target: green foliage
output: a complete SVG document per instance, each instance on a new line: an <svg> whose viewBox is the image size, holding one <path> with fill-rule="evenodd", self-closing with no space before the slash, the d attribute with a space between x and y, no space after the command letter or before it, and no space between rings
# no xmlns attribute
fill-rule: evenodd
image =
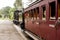
<svg viewBox="0 0 60 40"><path fill-rule="evenodd" d="M14 4L14 5L17 10L20 6L21 9L22 5L22 0L16 0Z"/></svg>
<svg viewBox="0 0 60 40"><path fill-rule="evenodd" d="M17 9L22 8L22 0L16 0L14 4L15 8L12 8L8 6L4 7L1 9L0 10L0 18L4 18L3 19L7 17L7 18L12 19L13 19L14 11Z"/></svg>
<svg viewBox="0 0 60 40"><path fill-rule="evenodd" d="M15 8L11 8L9 11L9 18L12 19L13 19L14 12L16 9Z"/></svg>
<svg viewBox="0 0 60 40"><path fill-rule="evenodd" d="M15 10L15 8L12 8L8 6L3 8L0 10L0 18L4 18L2 19L6 18L13 19L13 14Z"/></svg>
<svg viewBox="0 0 60 40"><path fill-rule="evenodd" d="M8 17L9 15L9 11L11 7L7 6L7 7L2 8L0 13L3 15L5 16L3 17Z"/></svg>

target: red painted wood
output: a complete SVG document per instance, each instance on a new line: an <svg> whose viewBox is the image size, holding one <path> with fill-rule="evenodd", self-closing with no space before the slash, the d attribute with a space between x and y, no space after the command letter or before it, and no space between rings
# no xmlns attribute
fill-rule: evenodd
<svg viewBox="0 0 60 40"><path fill-rule="evenodd" d="M39 7L39 19L40 17L39 22L41 24L36 24L37 20L36 19L33 23L31 20L27 22L29 23L25 24L26 25L28 26L25 26L26 29L39 36L40 37L41 37L47 40L60 40L60 29L60 25L58 26L53 27L49 26L50 24L55 25L58 17L57 10L57 0L56 0L44 0L32 6L25 9L24 12L31 10L37 7ZM49 3L54 2L55 1L56 3L56 20L50 20L49 15L50 15L49 12ZM46 15L46 21L43 21L42 18L42 6L45 5L46 7L46 13L47 17ZM55 28L59 27L58 29Z"/></svg>

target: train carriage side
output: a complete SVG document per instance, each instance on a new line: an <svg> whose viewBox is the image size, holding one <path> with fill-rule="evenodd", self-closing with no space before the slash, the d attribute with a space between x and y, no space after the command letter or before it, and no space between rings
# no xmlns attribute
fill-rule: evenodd
<svg viewBox="0 0 60 40"><path fill-rule="evenodd" d="M57 6L58 10L57 9L58 14L57 15L58 19L56 23L56 27L57 31L56 30L57 34L57 40L60 40L60 0L57 1L58 7Z"/></svg>
<svg viewBox="0 0 60 40"><path fill-rule="evenodd" d="M60 40L60 28L59 30L60 24L60 20L59 22L60 18L60 1L58 0L44 0L32 6L27 8L28 9L23 10L25 11L24 16L25 14L25 28L29 31L35 34L40 37L44 40Z"/></svg>

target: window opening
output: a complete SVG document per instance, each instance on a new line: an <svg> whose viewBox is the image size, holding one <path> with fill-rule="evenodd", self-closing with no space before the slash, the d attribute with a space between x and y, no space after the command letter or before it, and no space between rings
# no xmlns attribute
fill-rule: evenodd
<svg viewBox="0 0 60 40"><path fill-rule="evenodd" d="M43 10L43 15L41 16L43 16L42 20L46 20L46 7L44 5Z"/></svg>
<svg viewBox="0 0 60 40"><path fill-rule="evenodd" d="M55 9L56 11L55 6L55 2L51 2L53 3L50 3L50 19L56 19L55 16Z"/></svg>
<svg viewBox="0 0 60 40"><path fill-rule="evenodd" d="M31 9L29 12L29 20L32 20L33 18L33 13Z"/></svg>
<svg viewBox="0 0 60 40"><path fill-rule="evenodd" d="M28 10L25 14L25 22L28 22L29 20L29 14Z"/></svg>
<svg viewBox="0 0 60 40"><path fill-rule="evenodd" d="M39 7L35 8L38 10L36 10L37 14L37 19L39 19Z"/></svg>
<svg viewBox="0 0 60 40"><path fill-rule="evenodd" d="M58 0L58 18L60 21L60 0Z"/></svg>
<svg viewBox="0 0 60 40"><path fill-rule="evenodd" d="M39 7L38 7L34 9L34 20L38 20L39 18Z"/></svg>
<svg viewBox="0 0 60 40"><path fill-rule="evenodd" d="M37 15L36 10L37 9L32 10L34 11L33 16L34 14L34 20L38 19L35 17L37 17L36 13Z"/></svg>

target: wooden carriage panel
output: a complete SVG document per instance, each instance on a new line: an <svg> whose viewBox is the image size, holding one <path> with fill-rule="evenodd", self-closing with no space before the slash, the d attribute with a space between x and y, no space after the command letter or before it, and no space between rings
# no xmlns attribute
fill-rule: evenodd
<svg viewBox="0 0 60 40"><path fill-rule="evenodd" d="M27 9L24 10L25 12L33 9L37 7L39 7L39 24L36 24L36 22L37 20L33 22L31 20L27 23L29 24L25 24L29 26L25 27L26 29L41 37L46 40L56 40L56 28L55 27L51 27L51 25L49 24L55 25L56 21L56 20L50 20L50 8L49 10L50 6L49 3L54 2L55 1L56 5L55 6L56 10L55 11L57 15L57 4L56 0L44 0L45 1L41 1L41 2L37 4L27 8ZM43 8L42 6L44 6L45 4L46 10L46 20L42 20L43 10L42 12ZM56 14L55 16L57 16ZM57 17L55 18L57 19Z"/></svg>

